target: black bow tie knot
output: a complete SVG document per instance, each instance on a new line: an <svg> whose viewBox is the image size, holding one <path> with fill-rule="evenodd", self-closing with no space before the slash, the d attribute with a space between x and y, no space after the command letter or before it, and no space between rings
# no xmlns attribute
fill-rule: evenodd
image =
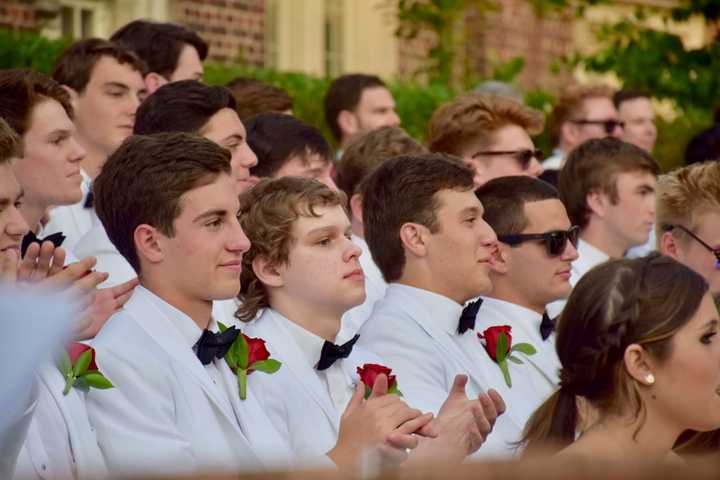
<svg viewBox="0 0 720 480"><path fill-rule="evenodd" d="M42 238L37 237L31 230L23 238L21 244L21 256L24 257L28 247L33 243L37 243L41 245L46 241L51 241L56 248L62 245L65 239L65 235L61 232L54 233L46 237Z"/></svg>
<svg viewBox="0 0 720 480"><path fill-rule="evenodd" d="M468 330L474 329L477 314L482 303L482 297L477 300L472 302L465 307L462 312L459 320L458 329L458 333L461 334L465 333Z"/></svg>
<svg viewBox="0 0 720 480"><path fill-rule="evenodd" d="M239 334L239 330L232 326L227 329L223 332L214 333L209 330L205 329L197 343L195 345L197 349L196 352L198 358L203 365L207 365L215 358L221 359L225 356Z"/></svg>
<svg viewBox="0 0 720 480"><path fill-rule="evenodd" d="M359 337L357 333L351 340L341 345L337 345L329 341L325 341L322 348L320 359L316 367L320 371L327 369L337 360L343 358L347 358L350 354Z"/></svg>
<svg viewBox="0 0 720 480"><path fill-rule="evenodd" d="M555 323L555 319L550 318L546 312L544 312L540 326L540 333L543 340L546 340L556 328Z"/></svg>

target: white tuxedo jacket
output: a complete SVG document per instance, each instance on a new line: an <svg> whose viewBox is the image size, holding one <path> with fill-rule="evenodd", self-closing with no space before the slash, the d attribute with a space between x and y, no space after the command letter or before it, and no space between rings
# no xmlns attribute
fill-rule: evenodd
<svg viewBox="0 0 720 480"><path fill-rule="evenodd" d="M111 242L101 222L98 220L79 240L74 247L73 252L78 258L84 258L89 256L93 256L97 258L95 270L102 272L106 272L110 275L107 280L98 286L101 288L106 288L121 284L137 276L136 272Z"/></svg>
<svg viewBox="0 0 720 480"><path fill-rule="evenodd" d="M114 389L90 391L88 409L111 474L117 475L142 473L163 475L216 470L255 470L267 467L282 467L291 463L293 456L285 442L274 429L251 390L246 401L240 401L237 391L237 379L224 360L214 360L226 386L215 385L210 376L169 316L153 302L162 301L143 287L138 287L122 311L112 317L95 340L98 367L116 385ZM226 396L220 388L227 388L232 394Z"/></svg>
<svg viewBox="0 0 720 480"><path fill-rule="evenodd" d="M254 390L262 400L275 427L289 439L293 449L305 465L331 465L330 460L324 455L336 445L342 411L337 410L326 386L311 366L290 333L282 323L290 321L271 309L265 309L260 317L247 325L244 329L245 334L251 337L259 337L266 341L266 345L272 357L282 362L282 367L274 374L253 373L249 378L249 388ZM360 381L355 369L367 363L383 363L380 358L356 345L349 357L338 360L345 375L346 383L349 389Z"/></svg>
<svg viewBox="0 0 720 480"><path fill-rule="evenodd" d="M521 360L524 364L507 363L512 381L512 387L508 387L500 369L487 353L479 340L477 346L482 355L482 360L477 364L504 399L508 410L523 426L538 407L558 388L560 363L555 350L555 335L551 334L546 340L542 339L539 329L542 316L525 308L503 301L485 297L476 317L475 333L481 333L489 327L507 325L511 326L512 344L529 343L537 350L534 355L527 356L516 351L512 355ZM507 440L519 441L520 437Z"/></svg>
<svg viewBox="0 0 720 480"><path fill-rule="evenodd" d="M479 365L481 352L466 348L465 343L456 332L462 306L450 307L446 298L423 290L391 282L388 288L385 297L376 304L373 314L360 331L359 345L384 359L397 374L400 387L408 404L423 411L431 411L437 414L452 387L456 374L466 374L469 378L466 391L469 398L475 398L489 388L499 387ZM513 412L508 411L497 419L493 432L474 456L485 457L508 456L513 454L514 448L506 443L508 438L517 438L522 430L522 424ZM473 335L469 330L463 335Z"/></svg>
<svg viewBox="0 0 720 480"><path fill-rule="evenodd" d="M56 432L53 425L44 424L37 415L33 417L25 441L18 458L15 475L19 479L65 480L65 476L58 468L59 464L74 465L75 475L77 479L94 479L107 477L107 471L103 457L98 445L96 435L89 422L84 393L74 388L66 395L62 394L65 384L62 376L53 364L47 364L38 370L38 404L36 409L49 409L65 426L69 438L65 438L60 432ZM72 458L57 458L58 447L69 440L70 446L62 449L71 452Z"/></svg>

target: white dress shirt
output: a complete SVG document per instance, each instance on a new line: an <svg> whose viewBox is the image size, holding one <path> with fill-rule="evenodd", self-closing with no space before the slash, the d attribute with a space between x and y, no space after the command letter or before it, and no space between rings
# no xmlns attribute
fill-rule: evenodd
<svg viewBox="0 0 720 480"><path fill-rule="evenodd" d="M547 339L543 340L539 330L543 315L515 304L501 300L485 297L477 315L475 324L476 342L475 347L482 351L482 364L496 389L500 392L510 412L524 424L538 407L556 390L559 383L558 373L561 366L555 348L555 334L551 333ZM507 325L511 327L511 344L528 343L537 349L534 355L527 356L519 352L513 352L513 356L519 358L524 364L507 362L513 386L508 388L498 364L489 356L477 336L490 327ZM521 438L511 438L507 441L517 441Z"/></svg>
<svg viewBox="0 0 720 480"><path fill-rule="evenodd" d="M359 236L352 234L352 241L361 248L362 252L359 261L365 276L365 281L366 299L362 304L347 311L342 318L342 326L338 337L338 341L346 341L352 338L359 330L372 313L375 303L379 300L384 297L387 286L382 274L373 260L368 246L365 240Z"/></svg>
<svg viewBox="0 0 720 480"><path fill-rule="evenodd" d="M542 162L542 166L544 170L559 170L563 167L565 159L565 154L562 150L558 149L554 149L552 155L547 158Z"/></svg>
<svg viewBox="0 0 720 480"><path fill-rule="evenodd" d="M481 366L484 353L477 345L477 338L472 330L460 335L457 330L463 306L444 296L425 290L391 282L388 287L385 297L377 303L371 317L360 330L359 345L384 359L397 375L399 385L405 399L411 407L437 414L451 389L456 375L465 373L469 378L465 391L469 398L475 398L489 387L497 388L496 382ZM485 457L510 456L514 450L505 439L519 437L523 425L513 418L512 411L498 418L493 431L476 455Z"/></svg>
<svg viewBox="0 0 720 480"><path fill-rule="evenodd" d="M68 251L73 251L82 236L90 230L95 223L100 223L93 208L85 208L84 206L88 195L91 189L92 180L82 168L80 172L82 177L81 185L82 199L77 203L71 205L59 206L51 209L49 213L50 219L44 228L44 233L51 234L57 232L62 232L66 238L62 246Z"/></svg>

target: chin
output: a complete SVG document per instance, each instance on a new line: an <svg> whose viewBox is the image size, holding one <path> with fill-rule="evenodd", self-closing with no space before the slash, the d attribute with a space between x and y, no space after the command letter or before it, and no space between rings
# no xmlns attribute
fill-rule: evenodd
<svg viewBox="0 0 720 480"><path fill-rule="evenodd" d="M240 282L230 283L214 288L210 296L213 300L224 300L234 298L239 294L240 290Z"/></svg>

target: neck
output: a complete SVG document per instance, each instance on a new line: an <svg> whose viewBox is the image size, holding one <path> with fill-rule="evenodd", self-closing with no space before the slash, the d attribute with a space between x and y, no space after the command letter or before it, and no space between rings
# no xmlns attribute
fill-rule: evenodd
<svg viewBox="0 0 720 480"><path fill-rule="evenodd" d="M330 342L334 342L340 329L342 313L338 313L337 310L331 307L325 307L298 302L294 299L290 299L282 295L273 295L270 300L271 307L291 321L308 331Z"/></svg>
<svg viewBox="0 0 720 480"><path fill-rule="evenodd" d="M541 315L545 312L546 304L551 302L536 302L529 299L515 289L509 279L504 278L500 279L494 276L491 276L493 287L492 292L487 295L487 297L508 302L531 310Z"/></svg>
<svg viewBox="0 0 720 480"><path fill-rule="evenodd" d="M395 282L397 283L432 292L446 297L462 305L468 300L474 295L466 296L461 292L456 291L450 286L445 284L437 279L428 269L421 265L417 265L407 261L401 277Z"/></svg>
<svg viewBox="0 0 720 480"><path fill-rule="evenodd" d="M611 234L606 228L591 220L588 224L582 231L580 235L581 239L604 253L611 258L619 258L623 257L625 253L630 246Z"/></svg>
<svg viewBox="0 0 720 480"><path fill-rule="evenodd" d="M19 209L21 214L33 233L37 233L42 220L47 211L50 206L40 203L34 203L26 197L25 201L21 205Z"/></svg>
<svg viewBox="0 0 720 480"><path fill-rule="evenodd" d="M209 326L211 320L213 301L195 298L189 298L169 285L165 276L155 276L148 272L144 272L141 276L141 285L166 302L187 315L203 330Z"/></svg>
<svg viewBox="0 0 720 480"><path fill-rule="evenodd" d="M606 418L593 425L581 438L598 444L605 445L610 449L614 449L622 456L631 459L645 458L663 461L671 451L682 430L662 421L660 417L648 411L644 419L629 420L628 418L615 416Z"/></svg>
<svg viewBox="0 0 720 480"><path fill-rule="evenodd" d="M81 142L86 151L86 155L81 162L81 167L93 181L99 174L102 167L108 156L107 154L98 150L91 145Z"/></svg>

